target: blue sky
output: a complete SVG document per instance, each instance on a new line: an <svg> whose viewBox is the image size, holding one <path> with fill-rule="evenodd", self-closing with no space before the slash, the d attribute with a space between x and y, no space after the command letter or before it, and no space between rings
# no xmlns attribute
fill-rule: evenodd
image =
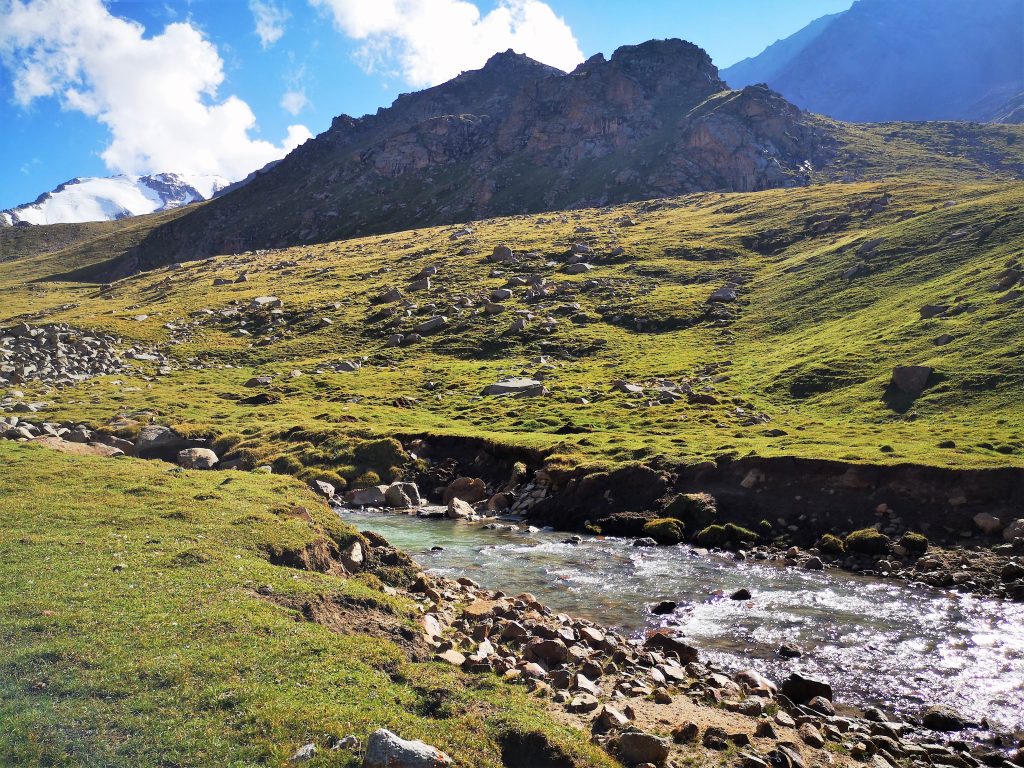
<svg viewBox="0 0 1024 768"><path fill-rule="evenodd" d="M104 3L97 0L0 0L0 209L23 203L75 176L184 170L237 177L281 155L306 137L324 131L337 113L361 115L390 104L399 93L419 89L481 64L493 48L513 48L565 69L598 51L609 55L616 47L653 38L682 37L704 47L721 68L753 54L818 17L848 8L853 0L647 0L627 2L608 0L198 0L187 2L136 0Z"/></svg>

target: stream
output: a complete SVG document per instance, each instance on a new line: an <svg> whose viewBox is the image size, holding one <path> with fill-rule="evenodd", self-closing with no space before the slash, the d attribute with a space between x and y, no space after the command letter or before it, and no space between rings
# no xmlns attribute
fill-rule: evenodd
<svg viewBox="0 0 1024 768"><path fill-rule="evenodd" d="M377 532L416 559L427 571L451 577L468 576L484 587L514 594L528 591L550 607L634 634L675 621L682 635L701 649L704 657L728 669L752 667L778 682L794 670L830 681L838 701L912 715L930 704L944 704L975 720L985 718L997 732L1024 731L1024 605L928 589L836 571L814 572L699 552L687 546L639 548L629 539L586 537L577 545L562 543L569 534L545 530L534 533L487 530L483 524L338 508L343 519L359 529ZM671 616L652 616L648 605L663 600L673 600L681 606ZM804 651L799 659L782 659L775 653L783 642ZM742 587L753 593L750 601L733 601L727 596Z"/></svg>

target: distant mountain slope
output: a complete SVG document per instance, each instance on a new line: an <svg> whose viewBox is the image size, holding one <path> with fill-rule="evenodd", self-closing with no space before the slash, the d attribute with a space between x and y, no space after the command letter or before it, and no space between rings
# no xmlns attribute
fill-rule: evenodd
<svg viewBox="0 0 1024 768"><path fill-rule="evenodd" d="M0 225L75 223L112 220L179 207L189 203L208 199L230 183L227 179L214 175L162 173L146 176L119 175L108 177L75 178L42 195L33 202L0 212Z"/></svg>
<svg viewBox="0 0 1024 768"><path fill-rule="evenodd" d="M843 120L862 122L918 120L999 120L999 107L1024 90L1024 0L859 0L846 12L818 20L759 54L722 71L723 78L734 87L764 82L801 108Z"/></svg>
<svg viewBox="0 0 1024 768"><path fill-rule="evenodd" d="M793 59L816 40L834 21L842 16L843 12L820 17L789 37L776 41L756 56L747 58L727 68L721 69L721 76L726 82L735 87L741 87L757 83L768 83L787 67Z"/></svg>
<svg viewBox="0 0 1024 768"><path fill-rule="evenodd" d="M401 96L392 107L359 119L340 115L328 130L240 188L158 230L113 274L122 274L174 260L185 260L220 253L334 239L502 215L600 205L704 190L749 191L808 184L810 169L825 162L833 150L829 133L816 128L817 122L763 86L730 92L705 51L678 39L621 47L608 60L597 54L568 75L510 51L493 56L485 66L432 89Z"/></svg>

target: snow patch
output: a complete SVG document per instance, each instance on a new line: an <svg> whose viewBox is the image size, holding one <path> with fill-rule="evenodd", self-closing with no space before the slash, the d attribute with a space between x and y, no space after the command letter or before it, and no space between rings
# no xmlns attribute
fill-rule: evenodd
<svg viewBox="0 0 1024 768"><path fill-rule="evenodd" d="M53 191L40 196L36 201L0 213L0 223L9 226L21 222L33 224L75 223L117 219L171 209L194 202L208 199L230 183L225 177L212 175L161 173L146 176L120 175L108 177L77 178L60 185Z"/></svg>

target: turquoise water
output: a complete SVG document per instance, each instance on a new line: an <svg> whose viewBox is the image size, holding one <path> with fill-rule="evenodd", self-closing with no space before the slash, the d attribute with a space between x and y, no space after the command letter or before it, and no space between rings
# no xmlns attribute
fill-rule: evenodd
<svg viewBox="0 0 1024 768"><path fill-rule="evenodd" d="M587 537L578 545L561 543L568 535L549 531L532 533L485 530L482 524L417 518L408 515L340 510L341 517L361 530L373 530L414 557L427 570L447 576L468 576L483 586L513 594L529 591L551 607L636 634L651 626L673 623L712 660L732 669L751 665L777 681L794 669L830 680L840 701L912 713L926 705L942 703L978 720L985 716L1000 731L1024 731L1024 606L935 591L838 572L813 572L699 553L687 547L635 548L630 540ZM650 616L648 604L671 599L682 606L672 617ZM778 659L775 652L783 642L799 647L805 654L796 660ZM725 597L742 586L751 591L753 599L742 603Z"/></svg>

